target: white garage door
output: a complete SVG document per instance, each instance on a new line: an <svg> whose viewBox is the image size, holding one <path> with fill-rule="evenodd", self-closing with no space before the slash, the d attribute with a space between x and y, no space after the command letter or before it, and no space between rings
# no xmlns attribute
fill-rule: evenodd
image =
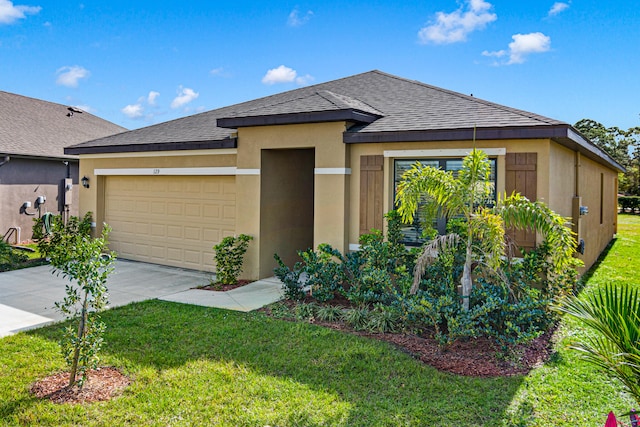
<svg viewBox="0 0 640 427"><path fill-rule="evenodd" d="M226 236L235 234L235 176L108 176L105 181L105 221L113 230L109 238L111 248L121 258L207 271L215 271L212 246Z"/></svg>

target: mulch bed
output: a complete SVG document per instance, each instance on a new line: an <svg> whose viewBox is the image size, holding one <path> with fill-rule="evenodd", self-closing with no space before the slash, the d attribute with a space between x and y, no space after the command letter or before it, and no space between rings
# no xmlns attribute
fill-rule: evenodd
<svg viewBox="0 0 640 427"><path fill-rule="evenodd" d="M444 349L438 345L437 341L427 334L419 335L404 333L372 333L356 331L343 322L322 322L312 318L310 323L391 343L418 360L441 371L465 376L480 377L497 377L521 375L525 375L532 369L540 366L553 354L553 338L554 328L526 345L522 345L514 348L512 357L506 359L498 357L498 347L495 342L487 338L471 338L464 340L458 340ZM346 307L350 304L345 301L330 301L331 304ZM271 315L269 307L261 309L266 315ZM283 301L291 308L295 306L295 302Z"/></svg>
<svg viewBox="0 0 640 427"><path fill-rule="evenodd" d="M219 291L226 292L246 285L253 282L249 280L238 280L237 284L222 284L218 283L197 287L196 289L215 291Z"/></svg>
<svg viewBox="0 0 640 427"><path fill-rule="evenodd" d="M84 403L109 400L117 395L130 384L130 380L116 369L112 367L106 367L93 370L89 370L87 380L81 389L76 386L68 389L69 372L58 373L35 382L29 390L38 398L51 400L54 403Z"/></svg>

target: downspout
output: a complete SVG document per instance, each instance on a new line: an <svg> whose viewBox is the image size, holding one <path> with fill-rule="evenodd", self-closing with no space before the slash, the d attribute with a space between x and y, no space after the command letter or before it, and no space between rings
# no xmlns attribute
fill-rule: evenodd
<svg viewBox="0 0 640 427"><path fill-rule="evenodd" d="M574 189L574 196L572 202L572 230L575 234L576 240L578 244L577 250L580 254L584 254L584 242L581 235L581 208L582 204L580 178L581 158L580 152L575 152L574 179L575 188Z"/></svg>

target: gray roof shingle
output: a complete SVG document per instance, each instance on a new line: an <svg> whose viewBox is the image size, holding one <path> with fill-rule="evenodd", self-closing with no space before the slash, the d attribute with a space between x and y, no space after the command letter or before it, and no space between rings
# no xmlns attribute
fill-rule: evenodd
<svg viewBox="0 0 640 427"><path fill-rule="evenodd" d="M344 133L344 143L366 142L471 139L477 129L478 139L511 138L553 138L565 145L582 151L590 157L620 170L621 166L565 122L458 93L374 70L360 74L281 93L79 144L65 150L71 154L98 152L111 152L230 147L235 145L235 130L219 126L239 127L245 118L248 125L283 123L300 123L307 119L316 120L327 118L343 119L346 114L329 114L335 112L353 111L356 124Z"/></svg>
<svg viewBox="0 0 640 427"><path fill-rule="evenodd" d="M231 137L233 130L217 127L217 118L248 117L330 111L349 108L380 116L378 120L357 129L357 133L366 133L467 128L471 127L534 126L564 124L560 121L489 102L415 81L405 79L378 71L372 71L269 96L111 136L76 145L73 148L91 147L124 146L147 144L171 144L178 147L181 143L220 141Z"/></svg>
<svg viewBox="0 0 640 427"><path fill-rule="evenodd" d="M72 157L64 154L64 147L121 132L127 129L86 112L80 113L77 108L71 117L66 116L71 112L67 106L6 92L0 90L0 153L7 155L17 155L51 157Z"/></svg>

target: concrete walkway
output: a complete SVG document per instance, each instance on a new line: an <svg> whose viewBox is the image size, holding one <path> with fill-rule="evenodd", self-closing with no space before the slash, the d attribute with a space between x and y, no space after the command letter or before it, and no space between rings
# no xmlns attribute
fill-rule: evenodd
<svg viewBox="0 0 640 427"><path fill-rule="evenodd" d="M131 261L117 260L114 273L109 277L107 284L109 292L109 307L116 307L139 301L153 299L240 311L251 311L282 299L281 282L274 278L261 280L227 292L207 291L193 288L209 284L212 277L211 273L183 269ZM65 318L55 310L54 303L63 299L65 295L65 286L69 281L51 273L51 266L41 266L13 271L0 273L0 338L23 330L38 327Z"/></svg>

